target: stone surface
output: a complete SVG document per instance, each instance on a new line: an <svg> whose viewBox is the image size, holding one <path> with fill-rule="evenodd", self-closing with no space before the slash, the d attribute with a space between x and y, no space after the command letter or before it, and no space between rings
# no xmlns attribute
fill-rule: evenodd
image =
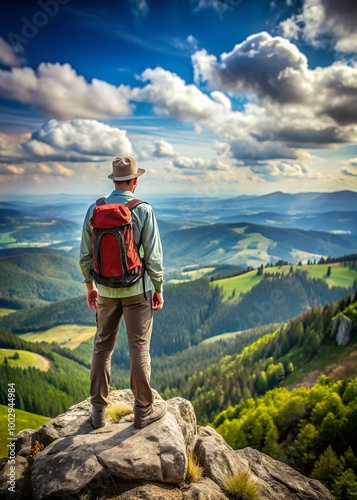
<svg viewBox="0 0 357 500"><path fill-rule="evenodd" d="M51 495L58 496L77 493L92 481L96 479L105 472L95 456L93 444L98 438L98 435L94 436L90 435L85 435L69 436L58 440L54 442L46 448L35 458L31 470L31 479L34 498L41 499Z"/></svg>
<svg viewBox="0 0 357 500"><path fill-rule="evenodd" d="M200 462L204 469L204 475L209 477L216 483L221 486L223 486L224 477L228 475L234 474L245 468L247 464L245 460L242 462L239 457L234 451L216 431L210 427L201 427L198 432L197 440L195 448L195 454L199 457Z"/></svg>
<svg viewBox="0 0 357 500"><path fill-rule="evenodd" d="M197 432L197 427L196 416L192 404L188 401L180 397L176 397L169 400L168 405L169 411L174 415L177 422L181 430L185 440L187 447L190 447L194 441L195 436Z"/></svg>
<svg viewBox="0 0 357 500"><path fill-rule="evenodd" d="M25 457L20 456L16 456L14 465L10 464L7 459L3 461L3 466L0 473L0 497L5 497L7 493L12 500L16 500L26 498L26 492L29 486L26 477L26 471L28 467L28 463ZM8 489L10 485L9 481L10 477L10 469L11 465L15 467L15 492L9 491Z"/></svg>
<svg viewBox="0 0 357 500"><path fill-rule="evenodd" d="M177 488L173 488L165 485L160 486L155 484L146 484L146 485L135 487L124 493L115 498L122 500L182 500L182 495L181 491Z"/></svg>
<svg viewBox="0 0 357 500"><path fill-rule="evenodd" d="M336 326L333 325L335 332L337 328L336 340L336 343L341 346L347 345L348 344L350 339L353 326L353 322L348 318L344 316L340 316L339 318L334 321L338 322Z"/></svg>
<svg viewBox="0 0 357 500"><path fill-rule="evenodd" d="M320 482L305 477L287 465L272 458L252 448L246 448L235 452L241 460L245 460L249 465L253 477L261 487L261 500L333 500L333 496Z"/></svg>
<svg viewBox="0 0 357 500"><path fill-rule="evenodd" d="M197 483L192 483L189 488L189 489L184 492L182 498L184 500L228 500L228 497L224 494L220 488L214 481L209 478L205 478Z"/></svg>
<svg viewBox="0 0 357 500"><path fill-rule="evenodd" d="M158 421L139 430L135 429L130 423L114 424L116 430L105 438L95 445L95 454L98 460L109 473L125 479L139 479L172 483L182 483L186 476L187 463L186 444L179 425L170 410Z"/></svg>
<svg viewBox="0 0 357 500"><path fill-rule="evenodd" d="M168 411L162 419L142 429L136 429L124 417L117 423L109 423L103 428L93 429L91 422L91 405L89 398L37 429L23 431L16 436L16 495L7 491L8 461L3 459L0 464L0 497L15 500L23 498L33 500L64 498L76 498L80 500L88 500L89 492L102 499L143 500L226 500L230 497L223 489L224 476L248 470L252 479L259 484L262 500L332 500L332 495L318 482L303 476L286 465L250 448L234 451L212 427L202 427L196 432L196 418L191 403L181 398L174 398L168 401ZM187 464L187 452L194 450L204 471L201 480L191 484L185 483ZM131 391L112 391L109 396L110 405L121 401L133 406L134 400ZM27 459L36 440L44 444L46 448L37 455L32 464Z"/></svg>

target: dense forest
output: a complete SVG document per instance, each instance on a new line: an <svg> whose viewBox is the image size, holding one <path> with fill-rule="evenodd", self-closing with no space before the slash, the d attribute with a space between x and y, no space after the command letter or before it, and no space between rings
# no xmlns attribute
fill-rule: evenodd
<svg viewBox="0 0 357 500"><path fill-rule="evenodd" d="M318 306L330 301L335 301L346 294L346 288L330 287L321 280L308 278L304 272L295 271L289 275L267 276L238 301L223 301L221 290L205 278L186 283L165 286L165 308L155 315L151 347L152 356L169 355L189 348L212 336L227 332L244 330L276 322L284 322L313 306ZM69 324L95 324L95 313L87 308L85 297L81 296L45 306L21 310L0 319L0 329L14 333L21 333L46 330L54 326ZM115 363L122 367L128 368L128 354L126 340L123 335L119 338L116 351L114 355Z"/></svg>
<svg viewBox="0 0 357 500"><path fill-rule="evenodd" d="M46 372L31 367L24 369L14 368L6 364L0 364L0 404L7 405L7 389L9 381L16 384L16 407L37 414L53 417L65 411L72 405L88 397L89 391L89 369L84 359L78 354L67 349L62 349L57 345L41 344L28 342L8 333L0 332L0 347L5 348L31 351L42 355L50 361L52 367Z"/></svg>
<svg viewBox="0 0 357 500"><path fill-rule="evenodd" d="M251 398L220 413L213 421L213 425L216 429L233 448L238 449L250 446L263 452L274 458L284 462L306 475L319 480L331 490L337 500L351 500L357 498L357 380L343 379L333 383L329 377L321 376L317 384L310 389L299 387L290 392L284 388L277 388L269 391L263 396L255 400Z"/></svg>
<svg viewBox="0 0 357 500"><path fill-rule="evenodd" d="M0 251L0 307L19 309L43 305L83 294L82 278L77 260L61 255L59 252L41 249L18 249L11 252L4 250Z"/></svg>
<svg viewBox="0 0 357 500"><path fill-rule="evenodd" d="M193 403L199 423L204 424L213 420L218 412L230 405L234 405L244 400L264 394L268 390L291 383L293 377L302 379L306 375L305 370L309 362L323 361L327 352L333 350L335 358L344 352L345 347L336 345L335 336L337 332L332 332L333 318L343 315L354 322L353 334L349 343L356 343L357 304L355 298L351 304L351 298L348 296L337 303L330 303L322 307L312 309L298 316L285 325L280 327L273 332L262 337L243 349L242 353L232 350L232 355L226 355L217 363L208 364L201 369L198 369L182 383L178 383L178 379L173 379L172 386L169 379L162 381L158 378L158 387L168 397L179 395L188 399ZM172 371L179 369L174 362L170 364ZM179 394L176 387L180 388Z"/></svg>

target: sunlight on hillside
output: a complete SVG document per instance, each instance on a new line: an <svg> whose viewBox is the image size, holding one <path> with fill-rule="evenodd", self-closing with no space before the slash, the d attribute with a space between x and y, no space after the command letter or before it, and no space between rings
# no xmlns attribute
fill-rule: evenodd
<svg viewBox="0 0 357 500"><path fill-rule="evenodd" d="M61 347L65 347L70 349L74 349L79 346L83 342L93 337L94 337L96 329L94 326L87 326L72 324L66 324L51 328L42 332L30 332L19 336L23 339L32 342L42 342L42 341L50 343L54 342L58 343Z"/></svg>
<svg viewBox="0 0 357 500"><path fill-rule="evenodd" d="M0 349L0 364L7 364L11 367L16 368L20 368L25 369L30 367L38 369L42 371L48 371L51 365L50 361L42 355L28 351L24 350L16 349Z"/></svg>
<svg viewBox="0 0 357 500"><path fill-rule="evenodd" d="M326 282L330 288L335 286L342 287L347 289L353 286L354 280L357 279L357 269L352 269L340 263L333 263L331 264L316 264L297 266L285 265L277 267L268 267L264 268L264 274L269 275L274 275L277 273L288 275L291 269L306 272L309 278L316 278ZM258 284L263 279L263 275L258 274L257 269L240 275L215 281L211 283L223 288L224 300L238 300L244 294L250 291L254 285ZM328 275L328 270L329 266L331 270L330 275Z"/></svg>

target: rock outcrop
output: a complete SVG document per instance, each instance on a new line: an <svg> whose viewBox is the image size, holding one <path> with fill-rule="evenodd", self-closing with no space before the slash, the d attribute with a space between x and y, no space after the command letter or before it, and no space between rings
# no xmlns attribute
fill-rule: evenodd
<svg viewBox="0 0 357 500"><path fill-rule="evenodd" d="M209 427L202 427L197 431L195 414L191 403L181 398L173 398L168 401L168 412L162 419L140 430L134 428L128 416L97 430L93 429L90 418L91 405L88 399L72 407L64 414L60 415L36 430L26 430L19 433L15 440L16 466L15 493L9 490L10 462L4 459L0 475L0 495L13 499L32 498L38 500L53 498L79 499L106 498L128 500L180 499L185 500L220 500L232 498L225 489L225 477L244 471L249 471L250 478L259 486L261 500L329 500L333 498L329 491L317 481L304 477L286 465L250 448L234 451L215 430ZM193 454L198 459L203 472L201 477L193 481L187 480L188 456ZM111 392L110 405L121 402L133 405L133 396L129 390Z"/></svg>
<svg viewBox="0 0 357 500"><path fill-rule="evenodd" d="M332 330L333 334L336 334L336 342L339 346L343 346L349 343L353 327L353 323L351 319L343 315L339 315L334 321L332 325Z"/></svg>

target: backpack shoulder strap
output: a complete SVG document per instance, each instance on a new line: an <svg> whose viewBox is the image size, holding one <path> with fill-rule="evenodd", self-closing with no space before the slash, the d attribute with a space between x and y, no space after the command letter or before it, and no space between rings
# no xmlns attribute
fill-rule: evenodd
<svg viewBox="0 0 357 500"><path fill-rule="evenodd" d="M96 200L96 206L98 206L106 204L106 199L107 198L103 197Z"/></svg>
<svg viewBox="0 0 357 500"><path fill-rule="evenodd" d="M135 198L131 200L125 205L131 210L132 210L137 206L144 203L148 203Z"/></svg>

